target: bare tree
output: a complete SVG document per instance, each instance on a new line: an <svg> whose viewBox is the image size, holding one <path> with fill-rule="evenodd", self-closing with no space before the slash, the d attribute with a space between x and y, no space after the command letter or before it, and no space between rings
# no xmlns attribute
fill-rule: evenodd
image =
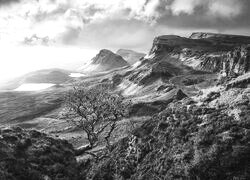
<svg viewBox="0 0 250 180"><path fill-rule="evenodd" d="M80 128L87 134L87 138L89 142L89 145L80 151L79 154L83 153L97 146L100 141L101 137L106 143L107 148L110 150L111 144L110 139L114 131L117 126L118 121L127 115L128 107L130 103L126 103L121 95L113 93L111 93L108 87L103 85L99 85L91 88L81 87L75 87L69 93L66 100L66 114L68 121L76 127Z"/></svg>

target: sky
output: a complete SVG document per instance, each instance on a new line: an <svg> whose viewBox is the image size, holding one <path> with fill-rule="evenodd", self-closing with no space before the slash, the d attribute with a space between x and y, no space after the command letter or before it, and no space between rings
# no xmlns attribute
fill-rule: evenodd
<svg viewBox="0 0 250 180"><path fill-rule="evenodd" d="M66 68L74 64L87 61L103 48L115 51L121 48L135 50L147 53L151 47L154 37L165 34L174 34L182 36L188 36L193 32L201 31L248 35L250 35L250 10L250 0L0 0L0 46L1 50L0 67L0 80L17 76L26 72L43 68L57 67Z"/></svg>

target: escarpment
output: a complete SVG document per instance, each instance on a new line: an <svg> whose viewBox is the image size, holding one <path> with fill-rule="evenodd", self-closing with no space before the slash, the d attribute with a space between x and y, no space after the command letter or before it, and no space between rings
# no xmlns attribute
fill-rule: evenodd
<svg viewBox="0 0 250 180"><path fill-rule="evenodd" d="M168 35L156 37L154 40L152 47L149 53L149 56L152 61L167 61L171 63L180 64L191 67L195 70L201 70L206 72L219 73L229 76L234 74L238 75L242 75L250 70L250 37L241 36L237 36L203 33L198 34L193 34L188 38L173 35L169 36ZM242 39L242 42L239 40Z"/></svg>

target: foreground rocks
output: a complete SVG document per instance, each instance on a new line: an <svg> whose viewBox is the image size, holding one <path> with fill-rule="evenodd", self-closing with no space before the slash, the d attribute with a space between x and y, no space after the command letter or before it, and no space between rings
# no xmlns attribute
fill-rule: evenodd
<svg viewBox="0 0 250 180"><path fill-rule="evenodd" d="M52 180L56 179L65 180L73 180L78 179L77 167L77 163L74 155L74 151L72 145L63 140L56 140L51 138L46 135L34 130L30 131L22 130L21 128L15 127L17 128L3 129L0 130L0 179L3 180Z"/></svg>

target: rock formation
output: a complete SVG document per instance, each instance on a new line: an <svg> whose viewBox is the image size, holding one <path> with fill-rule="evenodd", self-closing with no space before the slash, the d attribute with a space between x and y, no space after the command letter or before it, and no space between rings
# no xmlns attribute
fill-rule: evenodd
<svg viewBox="0 0 250 180"><path fill-rule="evenodd" d="M208 72L223 73L226 75L234 74L242 75L250 70L250 54L250 48L248 42L250 45L250 37L231 35L226 35L206 33L194 33L188 38L181 37L177 36L160 36L154 39L153 45L151 50L149 54L152 55L153 59L168 61L172 59L176 59L176 62L171 61L171 63L182 63L183 65L191 67L196 70L200 70Z"/></svg>

